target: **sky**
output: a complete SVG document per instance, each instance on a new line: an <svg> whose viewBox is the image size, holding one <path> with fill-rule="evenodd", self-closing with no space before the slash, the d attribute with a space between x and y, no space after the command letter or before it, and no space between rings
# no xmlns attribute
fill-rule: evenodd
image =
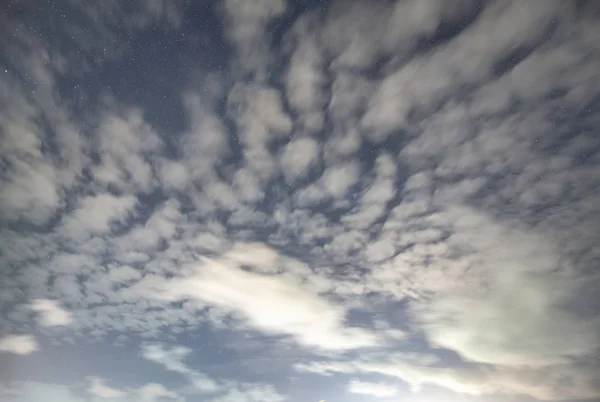
<svg viewBox="0 0 600 402"><path fill-rule="evenodd" d="M6 0L0 12L0 402L424 402L600 401L600 132L600 2L561 0L329 0L104 0Z"/></svg>

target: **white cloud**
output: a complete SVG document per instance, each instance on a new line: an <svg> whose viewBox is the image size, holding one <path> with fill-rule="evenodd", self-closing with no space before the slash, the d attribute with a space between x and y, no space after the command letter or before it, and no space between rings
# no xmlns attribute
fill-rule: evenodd
<svg viewBox="0 0 600 402"><path fill-rule="evenodd" d="M42 142L38 134L42 130L36 121L43 112L33 100L26 97L19 84L13 81L7 73L0 78L1 98L3 104L7 105L0 114L0 118L2 129L0 151L3 158L8 164L1 177L0 196L3 206L0 217L5 220L23 219L38 224L45 223L62 204L61 193L60 173L49 158L42 153ZM27 56L28 61L15 57L19 64L24 63L23 69L30 72L41 65L39 73L41 81L39 85L52 85L52 78L45 69L44 52L32 53Z"/></svg>
<svg viewBox="0 0 600 402"><path fill-rule="evenodd" d="M8 335L0 338L0 351L5 352L21 355L27 355L39 350L39 346L37 340L31 335Z"/></svg>
<svg viewBox="0 0 600 402"><path fill-rule="evenodd" d="M356 128L352 126L347 128L344 126L340 133L332 133L324 146L324 158L331 163L343 158L345 158L352 155L359 150L362 142L362 138Z"/></svg>
<svg viewBox="0 0 600 402"><path fill-rule="evenodd" d="M585 399L594 397L599 390L594 381L594 375L587 374L573 367L561 367L557 370L543 369L534 371L526 370L506 370L487 367L481 368L454 368L450 369L416 364L405 360L396 358L392 356L386 360L365 359L353 361L344 361L301 363L294 366L301 372L309 372L322 374L341 373L363 373L376 374L398 378L409 384L413 393L422 393L426 385L434 385L458 393L475 396L492 395L499 393L528 395L541 400L556 400ZM562 387L556 384L562 381L577 383L577 387Z"/></svg>
<svg viewBox="0 0 600 402"><path fill-rule="evenodd" d="M136 108L128 108L117 110L118 106L108 101L108 109L102 117L97 134L102 158L99 164L95 166L93 173L97 181L106 186L113 186L123 191L134 191L149 192L156 184L152 164L150 163L163 146L161 139L150 124L144 119L143 112Z"/></svg>
<svg viewBox="0 0 600 402"><path fill-rule="evenodd" d="M179 395L176 393L165 388L162 384L154 383L150 383L144 385L135 391L139 397L140 402L154 402L163 398L172 399L179 399Z"/></svg>
<svg viewBox="0 0 600 402"><path fill-rule="evenodd" d="M287 144L281 156L281 162L284 174L288 181L297 178L302 178L315 163L317 163L319 154L319 148L318 144L315 140L308 137L302 137L294 140Z"/></svg>
<svg viewBox="0 0 600 402"><path fill-rule="evenodd" d="M122 265L124 266L119 266L111 267L108 273L109 278L112 282L119 283L140 279L142 275L140 271L126 265Z"/></svg>
<svg viewBox="0 0 600 402"><path fill-rule="evenodd" d="M261 200L264 196L264 192L262 186L261 178L256 175L251 168L247 167L238 170L235 174L232 182L232 186L235 191L238 198L244 201L252 203Z"/></svg>
<svg viewBox="0 0 600 402"><path fill-rule="evenodd" d="M358 180L360 172L360 165L355 161L350 162L346 162L334 165L326 169L321 179L323 186L332 197L336 198L344 196L351 186L355 184Z"/></svg>
<svg viewBox="0 0 600 402"><path fill-rule="evenodd" d="M353 211L345 215L342 220L349 228L368 229L378 219L385 213L388 204L396 194L395 172L396 168L395 164L389 155L383 154L376 159L376 178L372 180L371 185L365 190L359 199L360 203Z"/></svg>
<svg viewBox="0 0 600 402"><path fill-rule="evenodd" d="M391 397L395 396L398 392L397 387L393 385L379 382L368 382L357 380L351 380L348 385L348 392L353 393L376 396L382 398Z"/></svg>
<svg viewBox="0 0 600 402"><path fill-rule="evenodd" d="M306 112L317 110L324 102L322 91L324 80L323 74L320 70L321 58L320 50L317 44L312 40L308 39L299 46L295 50L291 60L290 69L287 74L287 79L286 86L288 98L291 105L299 111Z"/></svg>
<svg viewBox="0 0 600 402"><path fill-rule="evenodd" d="M227 98L228 112L235 121L239 133L238 137L243 147L244 169L249 169L261 185L269 181L277 174L278 164L269 147L275 139L288 135L292 128L292 123L283 106L280 92L271 86L253 85L238 83L229 91ZM242 185L237 177L236 185L243 190L249 190L252 184Z"/></svg>
<svg viewBox="0 0 600 402"><path fill-rule="evenodd" d="M189 370L182 361L193 351L191 349L184 347L175 347L169 350L165 350L160 344L149 344L144 346L141 353L144 358L164 365L168 370L183 373L188 373Z"/></svg>
<svg viewBox="0 0 600 402"><path fill-rule="evenodd" d="M272 386L251 384L248 384L238 388L233 389L223 395L211 400L214 402L282 402L286 400L286 398L277 392Z"/></svg>
<svg viewBox="0 0 600 402"><path fill-rule="evenodd" d="M238 52L238 56L241 60L241 66L245 69L249 69L262 74L265 62L265 58L269 56L265 34L266 27L269 22L282 14L286 9L286 0L257 0L250 3L241 2L234 0L225 0L222 4L229 23L227 25L227 33L230 39L236 46Z"/></svg>
<svg viewBox="0 0 600 402"><path fill-rule="evenodd" d="M540 40L543 30L560 11L560 5L556 2L546 2L543 7L525 7L517 3L497 3L484 8L482 15L466 30L436 52L432 52L421 58L416 58L381 81L378 90L370 102L370 106L362 121L373 139L383 139L393 131L404 126L411 110L415 107L426 106L454 90L460 81L465 84L482 80L490 74L493 64L517 47L528 45ZM400 5L399 15L404 11Z"/></svg>
<svg viewBox="0 0 600 402"><path fill-rule="evenodd" d="M0 397L9 398L8 400L16 402L79 402L90 401L90 399L79 395L77 391L78 386L71 386L60 384L45 383L26 381L16 381L3 385L0 389ZM175 392L169 390L160 384L154 383L148 383L138 388L132 389L122 390L110 387L105 384L105 380L97 377L88 377L89 386L87 391L93 398L93 402L106 401L116 401L151 402L168 400L182 402L185 400Z"/></svg>
<svg viewBox="0 0 600 402"><path fill-rule="evenodd" d="M88 377L89 386L87 392L102 399L115 400L119 401L123 400L139 402L153 402L157 401L170 400L181 402L185 400L177 393L168 389L164 385L157 383L147 383L139 387L133 388L128 388L120 389L111 387L106 384L104 379L97 377Z"/></svg>
<svg viewBox="0 0 600 402"><path fill-rule="evenodd" d="M184 155L183 162L188 170L192 181L206 178L211 176L212 169L217 162L228 153L229 149L227 141L226 130L221 119L213 110L212 106L207 102L206 93L201 94L191 91L184 93L182 102L190 122L189 128L182 136L182 143L181 150Z"/></svg>
<svg viewBox="0 0 600 402"><path fill-rule="evenodd" d="M222 385L205 374L194 370L189 367L182 361L193 352L187 347L178 346L170 348L166 348L160 344L147 344L143 346L141 354L144 358L164 366L167 370L179 373L187 377L195 392L206 393L214 393L222 390Z"/></svg>
<svg viewBox="0 0 600 402"><path fill-rule="evenodd" d="M125 391L110 387L106 385L103 379L95 377L89 379L90 383L91 383L87 391L93 395L98 396L102 398L120 398L125 397L128 393Z"/></svg>
<svg viewBox="0 0 600 402"><path fill-rule="evenodd" d="M159 364L166 368L167 370L179 373L187 377L190 386L186 388L186 394L197 395L201 395L213 401L236 401L259 402L269 401L272 402L280 402L286 399L272 386L258 383L249 383L227 380L216 380L201 372L193 369L182 361L193 352L190 348L180 346L166 347L161 344L154 343L144 345L141 354L144 358Z"/></svg>
<svg viewBox="0 0 600 402"><path fill-rule="evenodd" d="M292 127L292 122L290 118L286 113L282 105L282 100L279 91L272 87L255 85L240 84L236 84L229 92L227 99L229 112L232 116L236 117L239 125L245 129L240 132L243 142L249 147L262 145L272 137L289 133Z"/></svg>
<svg viewBox="0 0 600 402"><path fill-rule="evenodd" d="M551 282L546 279L531 277L518 277L509 279L498 279L499 283L492 283L490 293L481 296L455 295L437 298L432 304L417 310L416 316L423 322L423 326L430 340L435 344L456 351L467 359L488 364L523 366L531 366L567 363L573 358L589 356L597 347L597 331L599 327L597 320L586 320L560 307L560 288L565 282ZM515 288L527 289L527 293L520 298L515 298Z"/></svg>
<svg viewBox="0 0 600 402"><path fill-rule="evenodd" d="M539 233L526 230L519 224L498 223L489 217L465 208L448 208L444 213L430 216L429 225L442 223L453 232L442 247L416 246L399 254L390 264L382 264L370 274L381 280L382 288L392 293L397 290L414 296L410 309L414 319L433 345L451 350L474 363L483 363L472 368L455 368L448 370L435 367L416 366L401 359L384 362L365 359L359 361L325 362L312 365L300 365L299 369L322 373L332 372L351 373L377 373L400 378L416 389L427 384L434 384L459 393L482 395L497 393L525 394L544 400L585 398L598 394L592 376L582 374L574 360L589 357L598 346L598 321L580 316L567 307L581 285L561 264L556 247ZM576 389L555 386L559 377L563 381L576 381L581 386ZM400 230L412 221L401 214L403 221L394 230ZM417 268L425 263L429 264L426 272Z"/></svg>
<svg viewBox="0 0 600 402"><path fill-rule="evenodd" d="M248 325L271 334L284 334L292 336L300 344L326 350L340 350L375 345L379 341L374 334L359 328L345 327L344 322L345 311L295 283L280 277L249 272L241 269L241 265L254 263L252 254L247 256L237 251L233 261L226 255L218 259L204 258L186 277L169 280L156 296L173 301L177 300L196 299L219 307L229 311L241 313L248 321ZM259 294L253 291L260 288Z"/></svg>
<svg viewBox="0 0 600 402"><path fill-rule="evenodd" d="M137 201L134 196L124 196L120 197L107 194L98 194L100 195L87 197L81 200L77 209L72 215L68 216L64 223L64 230L72 237L79 238L94 234L104 234L110 231L110 223L122 221L130 214Z"/></svg>
<svg viewBox="0 0 600 402"><path fill-rule="evenodd" d="M521 366L566 363L570 357L586 356L598 346L596 334L599 322L581 317L565 308L566 304L576 293L576 283L568 272L556 273L562 266L559 256L551 242L540 234L502 225L484 216L465 209L458 209L448 213L455 222L455 234L447 240L452 250L471 250L474 266L470 267L472 277L480 281L480 287L450 285L439 291L439 295L430 301L415 305L415 314L429 338L434 344L454 350L468 359L484 363ZM527 288L527 292L515 297L517 290ZM449 265L453 263L442 257L442 264Z"/></svg>
<svg viewBox="0 0 600 402"><path fill-rule="evenodd" d="M73 320L73 317L71 313L63 309L55 300L41 299L36 299L30 303L29 308L33 311L37 313L40 324L45 327L65 326L71 324Z"/></svg>
<svg viewBox="0 0 600 402"><path fill-rule="evenodd" d="M175 199L170 199L163 204L156 207L155 211L143 225L135 225L125 234L115 239L115 248L124 252L139 251L152 251L156 249L160 240L163 239L168 240L176 233L177 224L182 223L183 217L180 212L180 205Z"/></svg>
<svg viewBox="0 0 600 402"><path fill-rule="evenodd" d="M164 161L160 168L159 174L164 187L169 188L173 188L179 190L183 190L189 183L190 179L188 170L186 166L180 163L175 162L171 161Z"/></svg>

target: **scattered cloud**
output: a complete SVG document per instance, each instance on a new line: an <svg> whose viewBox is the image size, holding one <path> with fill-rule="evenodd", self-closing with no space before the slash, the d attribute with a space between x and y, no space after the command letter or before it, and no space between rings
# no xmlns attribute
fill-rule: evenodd
<svg viewBox="0 0 600 402"><path fill-rule="evenodd" d="M40 325L47 327L64 326L71 324L73 317L69 312L61 308L56 301L45 299L35 299L29 306L31 310L37 313Z"/></svg>
<svg viewBox="0 0 600 402"><path fill-rule="evenodd" d="M111 387L106 384L104 379L96 377L88 377L89 386L87 390L88 393L103 400L113 400L117 401L124 400L130 400L138 402L151 402L168 400L171 401L183 401L182 397L175 392L167 389L164 385L157 383L147 383L137 388L119 389Z"/></svg>
<svg viewBox="0 0 600 402"><path fill-rule="evenodd" d="M598 7L590 2L447 1L371 1L289 2L282 0L199 2L136 0L125 6L113 0L100 7L67 0L55 6L10 8L0 16L3 65L0 74L0 257L3 271L0 289L0 331L0 351L20 355L33 354L40 338L62 347L92 341L101 344L86 364L112 365L115 343L132 343L140 378L158 371L186 382L142 381L131 386L106 375L88 378L85 389L94 400L185 401L194 395L220 402L280 401L308 396L315 374L333 388L380 398L401 397L406 391L498 399L580 400L598 398L599 303L596 296L600 233L600 143L597 136L600 57ZM0 391L16 400L78 400L77 387L28 382L36 371ZM32 356L41 370L58 358L45 348ZM56 375L72 385L66 370ZM272 366L255 369L267 359Z"/></svg>
<svg viewBox="0 0 600 402"><path fill-rule="evenodd" d="M461 394L479 396L504 394L513 395L525 395L542 400L555 400L586 399L593 398L598 391L595 375L574 367L564 366L532 370L524 368L514 370L510 369L486 367L481 369L475 368L457 368L437 367L429 365L419 365L392 357L385 360L366 359L351 361L315 362L307 364L300 363L295 366L301 372L308 372L329 375L333 373L341 373L350 374L354 373L377 374L388 377L401 379L408 384L414 394L421 393L426 386L433 385ZM572 387L565 387L558 384L577 384Z"/></svg>
<svg viewBox="0 0 600 402"><path fill-rule="evenodd" d="M313 139L308 137L295 139L286 145L281 157L281 162L284 174L287 180L292 180L295 178L302 178L314 164L318 162L319 148L318 143Z"/></svg>
<svg viewBox="0 0 600 402"><path fill-rule="evenodd" d="M240 400L250 402L257 402L266 401L279 402L286 399L275 388L270 385L257 383L250 383L224 379L221 380L212 378L205 373L190 368L183 360L194 352L189 348L181 346L167 347L162 344L154 343L145 345L142 350L141 355L146 359L159 364L168 370L178 373L186 377L189 383L189 387L186 387L182 393L194 395L202 395L212 401L236 401Z"/></svg>
<svg viewBox="0 0 600 402"><path fill-rule="evenodd" d="M179 373L187 376L191 384L198 392L209 393L218 391L221 387L216 381L204 374L193 370L186 366L183 361L188 355L192 353L191 349L179 346L170 349L166 349L160 344L149 344L144 346L141 353L144 358L164 366L167 370Z"/></svg>
<svg viewBox="0 0 600 402"><path fill-rule="evenodd" d="M236 0L224 0L221 5L228 23L226 33L229 39L235 46L240 60L239 67L245 69L256 72L260 78L264 65L264 58L269 56L268 42L266 36L268 23L282 14L286 9L286 1L282 0L260 0L252 4L240 2Z"/></svg>
<svg viewBox="0 0 600 402"><path fill-rule="evenodd" d="M119 398L123 397L127 395L126 391L110 387L105 384L103 379L95 377L90 379L90 385L88 389L88 392L96 396L103 398Z"/></svg>
<svg viewBox="0 0 600 402"><path fill-rule="evenodd" d="M140 401L145 402L153 402L164 398L172 400L175 399L179 399L179 396L174 392L167 389L161 384L153 383L149 383L139 388L137 391Z"/></svg>
<svg viewBox="0 0 600 402"><path fill-rule="evenodd" d="M120 197L116 197L106 194L89 197L81 200L79 208L64 222L64 231L76 238L80 238L95 234L105 234L110 231L110 224L125 219L132 210L136 202L136 198L132 196Z"/></svg>
<svg viewBox="0 0 600 402"><path fill-rule="evenodd" d="M383 398L396 396L395 395L399 392L395 386L389 384L383 383L366 382L357 380L351 380L348 385L348 391L352 393L368 395Z"/></svg>
<svg viewBox="0 0 600 402"><path fill-rule="evenodd" d="M19 355L28 355L40 349L37 340L31 335L8 335L0 338L0 351L7 352Z"/></svg>

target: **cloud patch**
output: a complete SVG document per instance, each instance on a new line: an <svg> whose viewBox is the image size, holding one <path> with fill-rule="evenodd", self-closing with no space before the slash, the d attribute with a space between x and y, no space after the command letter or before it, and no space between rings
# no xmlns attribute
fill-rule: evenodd
<svg viewBox="0 0 600 402"><path fill-rule="evenodd" d="M366 395L370 395L381 398L387 398L395 396L398 392L397 388L392 385L384 383L380 383L368 382L357 380L353 380L348 383L348 392L358 394Z"/></svg>
<svg viewBox="0 0 600 402"><path fill-rule="evenodd" d="M28 355L39 350L39 346L36 338L31 335L8 335L0 338L0 351L5 352L11 353L19 355Z"/></svg>
<svg viewBox="0 0 600 402"><path fill-rule="evenodd" d="M242 269L245 264L256 264L256 256L262 259L264 254L272 256L269 260L274 260L275 251L262 247L252 253L252 248L242 247L236 249L231 257L226 254L219 259L201 258L202 262L190 268L189 275L169 281L166 285L156 296L172 301L187 300L191 299L214 305L227 311L240 313L252 327L273 335L281 334L290 336L301 344L325 350L341 350L376 345L378 340L376 335L360 328L346 327L344 323L344 310L328 302L325 298L313 293L295 281L275 276L256 273ZM257 295L252 289L262 289ZM267 269L277 269L277 266L267 267Z"/></svg>
<svg viewBox="0 0 600 402"><path fill-rule="evenodd" d="M71 324L73 320L72 314L60 307L57 301L45 299L36 299L28 307L37 314L40 325L46 327L65 326Z"/></svg>

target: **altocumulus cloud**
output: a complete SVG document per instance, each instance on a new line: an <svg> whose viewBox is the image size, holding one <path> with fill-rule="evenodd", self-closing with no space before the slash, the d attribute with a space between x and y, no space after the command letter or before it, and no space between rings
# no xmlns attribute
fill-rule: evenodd
<svg viewBox="0 0 600 402"><path fill-rule="evenodd" d="M598 268L600 260L600 108L600 7L593 2L478 0L326 1L244 0L107 2L101 6L65 0L42 4L14 2L0 13L0 266L0 349L11 369L0 373L0 399L23 401L161 401L266 402L376 398L463 400L592 400L600 398Z"/></svg>
<svg viewBox="0 0 600 402"><path fill-rule="evenodd" d="M37 299L30 304L31 310L35 311L39 316L40 325L48 327L69 325L72 321L72 317L70 313L64 310L53 300Z"/></svg>

